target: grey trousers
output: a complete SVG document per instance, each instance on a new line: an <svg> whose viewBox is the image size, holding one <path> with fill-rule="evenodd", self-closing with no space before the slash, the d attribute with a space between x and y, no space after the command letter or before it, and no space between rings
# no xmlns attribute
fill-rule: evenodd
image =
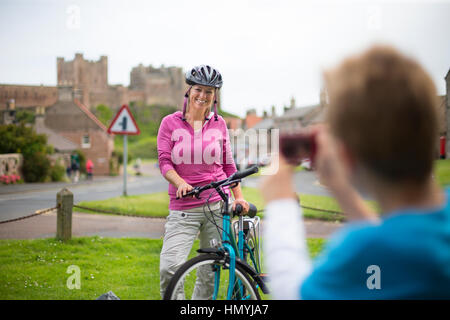
<svg viewBox="0 0 450 320"><path fill-rule="evenodd" d="M162 250L160 256L160 289L161 297L163 297L166 289L172 277L179 267L186 261L195 239L199 236L200 244L200 248L205 248L210 247L210 239L216 239L219 243L221 239L221 229L218 231L216 226L206 218L202 206L184 211L171 210L165 225L165 231ZM192 299L197 300L206 300L212 298L214 286L214 274L210 268L199 269L197 275L197 279ZM216 215L220 216L220 208L222 201L211 203L210 207ZM215 222L222 228L222 218L215 217ZM178 299L184 299L184 292L180 291L178 295ZM211 215L207 212L209 220L212 220Z"/></svg>

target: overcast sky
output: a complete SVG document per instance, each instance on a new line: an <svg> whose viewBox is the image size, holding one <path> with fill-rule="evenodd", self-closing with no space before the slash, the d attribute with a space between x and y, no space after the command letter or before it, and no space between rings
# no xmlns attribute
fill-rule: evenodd
<svg viewBox="0 0 450 320"><path fill-rule="evenodd" d="M275 105L279 115L284 105L288 105L291 97L295 98L299 107L318 103L322 71L338 63L344 56L362 50L375 43L392 44L405 53L418 59L432 75L440 94L445 94L444 77L450 67L450 1L334 1L232 0L224 1L208 0L86 1L0 0L0 84L33 84L56 85L56 57L60 56L72 61L76 52L81 52L88 60L98 60L101 55L108 55L108 83L128 85L131 68L140 64L158 66L180 66L185 70L194 65L209 64L219 69L223 76L222 104L225 110L243 116L248 108L256 108L259 114Z"/></svg>

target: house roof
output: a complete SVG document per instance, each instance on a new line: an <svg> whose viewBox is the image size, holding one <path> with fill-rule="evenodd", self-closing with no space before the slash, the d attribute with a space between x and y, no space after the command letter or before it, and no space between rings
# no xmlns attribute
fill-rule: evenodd
<svg viewBox="0 0 450 320"><path fill-rule="evenodd" d="M326 110L325 108L321 108L317 111L319 112L316 114L307 121L309 125L310 124L314 124L321 123L325 122L326 118Z"/></svg>
<svg viewBox="0 0 450 320"><path fill-rule="evenodd" d="M79 148L79 146L71 141L65 138L51 129L45 126L44 121L40 121L37 118L35 124L35 129L36 133L40 134L44 134L47 136L47 140L48 144L52 145L56 150L61 151L71 151L75 150Z"/></svg>
<svg viewBox="0 0 450 320"><path fill-rule="evenodd" d="M299 108L295 108L287 110L284 114L277 118L277 119L282 120L290 120L299 119L305 117L308 113L312 111L320 105L314 105L312 106L308 106Z"/></svg>
<svg viewBox="0 0 450 320"><path fill-rule="evenodd" d="M254 126L251 128L256 129L270 129L274 127L274 120L271 118L266 118L259 122Z"/></svg>

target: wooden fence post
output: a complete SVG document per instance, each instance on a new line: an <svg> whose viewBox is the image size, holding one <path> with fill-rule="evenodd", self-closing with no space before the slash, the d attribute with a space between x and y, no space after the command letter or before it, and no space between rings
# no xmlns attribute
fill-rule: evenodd
<svg viewBox="0 0 450 320"><path fill-rule="evenodd" d="M72 235L72 220L73 198L73 193L68 190L67 188L63 188L60 192L57 193L57 229L56 238L63 241L70 240Z"/></svg>

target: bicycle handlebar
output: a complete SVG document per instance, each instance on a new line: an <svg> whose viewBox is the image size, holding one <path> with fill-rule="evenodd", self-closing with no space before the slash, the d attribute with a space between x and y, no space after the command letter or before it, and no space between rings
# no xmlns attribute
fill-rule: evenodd
<svg viewBox="0 0 450 320"><path fill-rule="evenodd" d="M247 216L249 216L251 218L255 217L257 213L257 209L255 205L249 202L248 201L249 206L249 210L247 214ZM243 210L243 209L242 205L238 204L237 204L234 211L233 210L233 215L239 215Z"/></svg>
<svg viewBox="0 0 450 320"><path fill-rule="evenodd" d="M231 177L230 175L230 179L232 177L233 180L237 180L242 179L250 175L258 172L259 170L258 166L253 166L253 167L243 170L245 171L235 172Z"/></svg>
<svg viewBox="0 0 450 320"><path fill-rule="evenodd" d="M226 186L239 183L241 179L242 179L250 175L258 172L259 170L258 166L254 166L243 171L236 172L227 178L222 180L213 182L207 185L199 187L196 187L181 197L196 196L198 199L200 194L204 191L212 188L216 189L222 186ZM253 204L249 203L249 211L247 215L252 218L257 214L257 208ZM237 204L235 210L232 214L237 215L241 213L243 209L241 205ZM179 197L175 198L179 200Z"/></svg>
<svg viewBox="0 0 450 320"><path fill-rule="evenodd" d="M200 187L195 187L190 191L189 191L184 195L181 197L187 197L193 195L197 197L197 199L201 192L212 188L216 188L222 186L226 186L231 184L240 182L240 180L246 177L259 171L259 170L258 166L254 166L250 168L243 171L237 172L236 172L227 178L222 180L213 182L207 185ZM179 198L180 197L175 198L178 200Z"/></svg>

